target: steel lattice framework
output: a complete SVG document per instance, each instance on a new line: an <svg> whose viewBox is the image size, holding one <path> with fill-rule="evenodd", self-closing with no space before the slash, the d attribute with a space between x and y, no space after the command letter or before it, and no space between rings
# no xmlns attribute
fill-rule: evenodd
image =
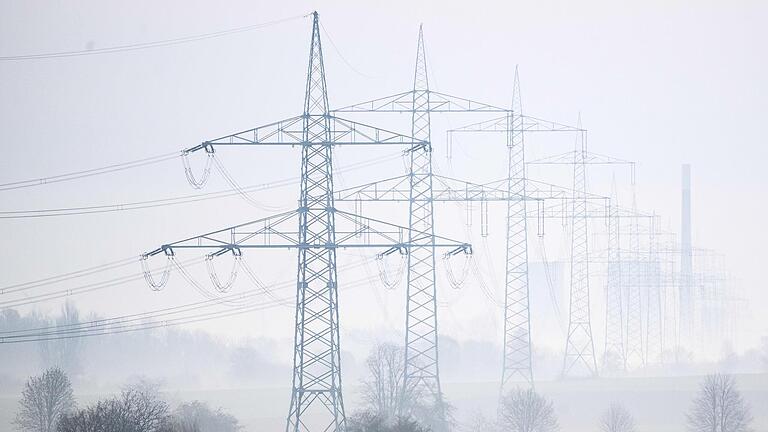
<svg viewBox="0 0 768 432"><path fill-rule="evenodd" d="M510 382L520 381L533 387L533 372L532 368L528 274L528 253L527 204L525 200L513 201L508 199L507 204L505 279L504 340L504 353L500 391L503 395ZM516 68L514 80L512 110L508 118L509 123L507 136L508 154L508 193L522 196L526 196L525 160L522 107L518 72Z"/></svg>
<svg viewBox="0 0 768 432"><path fill-rule="evenodd" d="M430 140L430 113L502 113L502 116L448 131L447 137L450 144L454 132L498 132L506 134L509 157L508 175L504 180L490 183L478 187L472 183L442 178L431 173L431 148L416 146L412 147L408 190L411 226L426 231L432 223L433 201L491 201L501 199L508 202L507 227L504 348L502 389L512 381L533 385L528 304L527 245L527 201L538 201L538 209L544 209L543 201L547 199L571 199L572 191L557 186L525 180L523 132L574 132L580 129L559 123L523 116L518 74L515 70L512 110L429 90L423 32L420 27L413 90L349 106L336 111L354 112L412 112L412 135L423 140ZM413 258L408 264L408 305L406 329L406 380L428 388L438 406L442 406L442 397L439 385L439 370L437 338L437 312L434 308L437 292L434 282L434 252L425 245L424 256L419 259ZM404 193L397 185L402 179L393 178L347 190L344 195L349 199L399 201ZM543 233L543 210L539 214L539 229ZM439 180L447 180L458 188L443 187L447 182ZM531 190L526 190L526 185L532 185Z"/></svg>
<svg viewBox="0 0 768 432"><path fill-rule="evenodd" d="M468 244L435 237L432 231L422 232L335 209L332 164L332 148L344 145L403 145L409 147L429 147L429 142L332 116L329 111L319 27L319 16L314 12L310 53L305 93L304 113L300 116L218 138L185 150L185 154L204 150L211 156L219 146L266 145L299 146L302 153L299 205L297 210L246 223L164 245L144 256L163 254L172 259L178 249L211 249L210 257L231 253L239 258L243 249L297 249L298 253L294 360L291 402L285 431L308 431L310 427L305 420L309 415L322 424L321 431L343 431L346 425L342 392L339 337L338 287L335 252L339 248L371 247L403 250L408 253L428 242L432 248L452 247L451 254L472 251ZM289 227L298 218L298 231ZM411 243L409 239L418 239L419 243Z"/></svg>
<svg viewBox="0 0 768 432"><path fill-rule="evenodd" d="M612 185L612 193L609 217L608 238L608 274L606 292L606 313L605 342L603 366L603 370L611 372L626 369L626 356L624 342L624 321L621 270L621 256L620 225L618 201L615 178Z"/></svg>
<svg viewBox="0 0 768 432"><path fill-rule="evenodd" d="M433 396L438 419L444 419L443 398L439 375L435 256L431 238L414 235L414 230L434 232L431 135L430 118L430 99L423 34L420 26L412 98L412 135L431 144L412 147L410 153L410 166L409 179L410 183L409 212L410 242L416 245L408 256L407 273L406 331L405 342L405 387L426 388Z"/></svg>
<svg viewBox="0 0 768 432"><path fill-rule="evenodd" d="M597 376L598 372L592 332L589 277L589 242L588 221L595 212L591 207L586 189L587 174L586 169L587 165L629 165L631 169L631 178L634 185L634 162L624 160L587 151L586 131L581 129L581 122L579 119L579 133L574 151L529 162L530 164L553 165L573 165L573 199L571 203L571 267L568 332L566 338L562 376L567 377L573 375ZM607 218L609 211L602 214Z"/></svg>
<svg viewBox="0 0 768 432"><path fill-rule="evenodd" d="M656 216L650 219L649 246L649 257L646 275L648 288L647 292L646 323L646 341L645 364L659 363L663 361L662 355L664 350L663 306L662 283L661 258L658 251L659 245L656 224Z"/></svg>
<svg viewBox="0 0 768 432"><path fill-rule="evenodd" d="M573 173L574 197L572 204L571 277L570 288L569 321L563 367L563 375L567 377L575 366L581 366L591 375L597 375L596 360L592 335L589 283L588 236L588 227L586 215L586 201L584 193L586 189L586 138L583 132L579 137L573 161L574 168Z"/></svg>
<svg viewBox="0 0 768 432"><path fill-rule="evenodd" d="M420 26L413 83L413 90L340 108L337 112L402 112L411 113L411 134L422 142L411 146L409 168L407 176L408 190L410 240L413 244L407 262L405 362L404 388L430 395L438 423L435 427L445 428L444 404L439 374L438 328L435 248L432 239L414 233L421 232L428 233L434 231L434 176L432 170L431 127L430 116L432 112L447 113L457 112L506 113L505 109L491 105L432 91L429 86L423 30ZM360 194L378 194L379 186L398 179L387 179L380 182L353 189L360 200ZM471 190L477 190L477 185L459 181L468 187L463 191L457 191L461 201L479 200ZM396 201L403 192L391 185L382 189L390 192L389 199ZM450 196L456 197L456 192L448 192L448 197L443 196L442 200L453 200ZM495 194L502 193L496 189Z"/></svg>
<svg viewBox="0 0 768 432"><path fill-rule="evenodd" d="M631 219L629 238L629 248L630 254L628 275L629 277L627 290L628 294L627 316L626 357L627 366L631 368L644 365L645 361L642 333L642 307L641 276L640 271L641 267L640 258L639 232L638 219L635 217ZM637 210L636 200L634 190L632 206L633 211Z"/></svg>

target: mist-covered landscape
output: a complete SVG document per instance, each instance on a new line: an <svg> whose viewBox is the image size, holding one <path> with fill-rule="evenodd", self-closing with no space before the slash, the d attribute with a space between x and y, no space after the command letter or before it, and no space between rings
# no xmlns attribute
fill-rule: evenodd
<svg viewBox="0 0 768 432"><path fill-rule="evenodd" d="M767 298L762 270L768 237L760 225L764 208L768 60L762 54L768 7L760 2L461 2L223 2L85 2L75 4L0 2L0 122L4 154L0 162L0 360L0 430L31 432L201 432L205 431L490 432L744 432L768 431L768 320L760 310Z"/></svg>

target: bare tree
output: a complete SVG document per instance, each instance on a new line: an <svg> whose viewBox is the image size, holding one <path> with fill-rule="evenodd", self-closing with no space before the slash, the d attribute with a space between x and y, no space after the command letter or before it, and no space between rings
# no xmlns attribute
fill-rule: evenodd
<svg viewBox="0 0 768 432"><path fill-rule="evenodd" d="M690 411L687 416L688 428L691 432L747 432L752 419L748 405L744 402L732 376L728 375L718 374L707 376L704 381Z"/></svg>
<svg viewBox="0 0 768 432"><path fill-rule="evenodd" d="M634 432L635 430L634 419L627 409L622 404L614 403L604 412L601 418L600 427L602 432Z"/></svg>
<svg viewBox="0 0 768 432"><path fill-rule="evenodd" d="M51 340L42 340L39 345L41 359L46 366L54 367L58 367L70 374L74 376L80 372L80 357L83 344L83 340L79 338L60 338ZM62 306L60 315L52 323L58 328L63 329L76 324L80 323L80 314L74 303L68 301Z"/></svg>
<svg viewBox="0 0 768 432"><path fill-rule="evenodd" d="M209 431L224 432L235 432L241 430L238 420L233 416L225 412L221 409L213 410L208 405L203 402L197 401L182 404L178 407L173 414L172 427L173 432L205 432Z"/></svg>
<svg viewBox="0 0 768 432"><path fill-rule="evenodd" d="M368 411L364 411L353 414L347 421L347 432L431 432L432 430L411 419L400 417L389 423L375 413Z"/></svg>
<svg viewBox="0 0 768 432"><path fill-rule="evenodd" d="M363 397L370 411L387 423L395 421L399 417L407 415L412 412L420 397L413 388L404 389L405 357L403 348L389 344L381 344L376 346L366 361L370 377L363 381Z"/></svg>
<svg viewBox="0 0 768 432"><path fill-rule="evenodd" d="M522 389L518 388L510 391L503 398L500 413L499 426L504 430L515 432L553 432L559 430L559 426L554 411L552 403L542 396L538 394L532 389Z"/></svg>
<svg viewBox="0 0 768 432"><path fill-rule="evenodd" d="M469 421L468 425L465 426L465 430L469 432L500 432L501 428L498 423L498 419L492 420L486 417L480 413L476 413L474 417Z"/></svg>
<svg viewBox="0 0 768 432"><path fill-rule="evenodd" d="M140 381L126 387L119 397L101 401L94 405L62 418L58 426L58 432L164 432L173 430L170 420L168 404L161 399L156 385L144 381Z"/></svg>
<svg viewBox="0 0 768 432"><path fill-rule="evenodd" d="M52 368L45 371L42 375L29 378L22 393L19 410L13 423L19 431L39 432L52 432L56 430L57 424L61 418L75 408L75 403L70 380L62 370L57 368Z"/></svg>

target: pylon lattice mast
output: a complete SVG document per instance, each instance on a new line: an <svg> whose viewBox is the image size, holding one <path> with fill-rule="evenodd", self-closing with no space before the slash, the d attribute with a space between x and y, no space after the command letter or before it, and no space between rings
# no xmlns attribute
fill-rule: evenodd
<svg viewBox="0 0 768 432"><path fill-rule="evenodd" d="M406 332L405 339L405 388L425 388L433 397L438 419L444 419L443 398L439 375L435 256L431 238L415 235L413 230L428 232L434 232L431 131L429 103L430 99L426 59L422 28L420 26L414 77L414 86L412 96L412 135L428 144L413 146L410 151L410 164L409 175L410 179L409 213L410 241L416 245L409 253L407 265Z"/></svg>
<svg viewBox="0 0 768 432"><path fill-rule="evenodd" d="M612 185L612 192L609 217L608 236L608 274L606 290L606 318L603 369L610 372L626 370L626 361L624 341L624 332L623 293L621 269L621 258L620 225L618 201L618 196L614 177Z"/></svg>
<svg viewBox="0 0 768 432"><path fill-rule="evenodd" d="M579 133L574 151L529 162L530 164L553 165L573 165L573 195L571 218L571 271L569 313L569 324L566 339L562 376L579 375L596 376L598 372L592 332L589 281L588 221L594 212L591 208L586 189L586 165L630 165L632 181L634 185L634 162L627 161L587 151L586 131L582 129L579 121ZM607 211L604 216L608 216Z"/></svg>
<svg viewBox="0 0 768 432"><path fill-rule="evenodd" d="M317 12L313 16L313 26L303 115L215 139L185 150L185 154L205 150L211 157L219 146L265 145L300 146L302 154L299 206L297 210L250 222L164 245L144 256L163 254L172 259L178 249L210 249L212 258L230 252L239 258L243 249L298 249L294 360L292 394L285 431L299 432L311 430L306 416L314 417L313 423L320 423L322 431L344 431L345 418L341 378L336 250L340 248L370 247L409 250L414 246L405 236L426 239L433 248L453 247L452 253L471 251L469 244L434 237L432 232L421 232L335 209L332 164L332 147L344 145L429 145L421 140L335 117L329 111ZM298 232L291 227L294 217L298 218Z"/></svg>
<svg viewBox="0 0 768 432"><path fill-rule="evenodd" d="M533 386L533 375L531 355L531 343L528 274L528 253L527 204L525 200L507 200L505 279L504 336L502 373L500 391L502 396L511 382L522 382L528 386ZM526 196L525 158L522 107L518 71L516 67L514 79L512 109L508 117L509 124L507 137L508 155L508 177L507 190L509 195Z"/></svg>
<svg viewBox="0 0 768 432"><path fill-rule="evenodd" d="M657 223L655 215L650 221L648 263L647 278L648 280L646 284L648 287L647 293L646 324L646 351L645 364L659 363L663 361L662 355L664 351L664 339L663 304L661 260L659 253L659 242L657 232Z"/></svg>
<svg viewBox="0 0 768 432"><path fill-rule="evenodd" d="M642 332L642 303L641 276L640 271L642 267L640 260L639 229L637 217L632 217L631 220L629 238L629 247L630 255L628 263L628 285L627 290L628 294L627 317L627 349L626 354L627 366L631 368L644 365L645 359ZM637 212L636 198L633 190L633 197L632 208L633 212Z"/></svg>
<svg viewBox="0 0 768 432"><path fill-rule="evenodd" d="M586 138L585 133L581 133L577 142L577 148L574 154L573 174L574 196L572 204L571 275L570 290L569 313L569 322L563 366L563 376L568 376L576 365L584 368L591 375L597 375L596 359L592 334L589 283L588 238L588 227L586 214L586 201L585 197L586 187Z"/></svg>

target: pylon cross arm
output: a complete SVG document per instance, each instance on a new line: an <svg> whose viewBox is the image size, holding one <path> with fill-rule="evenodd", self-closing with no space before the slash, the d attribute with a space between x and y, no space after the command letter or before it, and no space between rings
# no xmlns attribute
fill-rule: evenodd
<svg viewBox="0 0 768 432"><path fill-rule="evenodd" d="M409 146L425 144L425 141L384 129L326 114L308 114L290 118L232 134L205 141L198 145L184 150L184 154L203 150L212 153L217 146L246 146L257 145L292 146L311 145L315 146L328 145L405 145ZM327 133L326 139L314 139L306 143L306 128L322 123L322 133Z"/></svg>
<svg viewBox="0 0 768 432"><path fill-rule="evenodd" d="M211 250L210 255L220 255L230 251L238 256L243 249L325 249L348 248L377 248L385 250L396 248L407 251L413 246L408 239L409 228L335 209L333 209L336 219L336 241L332 244L320 241L316 242L301 243L296 228L296 219L305 208L287 212L192 237L166 244L143 255L151 256L163 253L170 255L181 249L200 249ZM435 247L451 249L449 253L460 251L471 254L471 244L418 231L414 232L431 240Z"/></svg>
<svg viewBox="0 0 768 432"><path fill-rule="evenodd" d="M431 201L442 202L491 201L505 201L536 200L536 198L509 193L505 185L493 183L485 184L479 184L438 175L432 175L433 184ZM345 202L373 201L406 202L412 200L409 180L410 176L405 175L398 177L390 178L340 190L336 192L335 201Z"/></svg>
<svg viewBox="0 0 768 432"><path fill-rule="evenodd" d="M519 115L514 113L510 110L506 110L506 115L499 117L470 124L456 128L450 129L447 132L449 141L454 133L498 132L502 132L507 133L512 131L531 132L579 132L584 130L578 127L526 115ZM510 120L510 113L515 120L513 124Z"/></svg>
<svg viewBox="0 0 768 432"><path fill-rule="evenodd" d="M418 89L404 92L358 103L333 110L331 112L392 112L396 113L429 112L447 113L454 112L474 112L495 113L508 111L507 109L482 102L425 89ZM414 109L414 99L424 101L424 105Z"/></svg>

